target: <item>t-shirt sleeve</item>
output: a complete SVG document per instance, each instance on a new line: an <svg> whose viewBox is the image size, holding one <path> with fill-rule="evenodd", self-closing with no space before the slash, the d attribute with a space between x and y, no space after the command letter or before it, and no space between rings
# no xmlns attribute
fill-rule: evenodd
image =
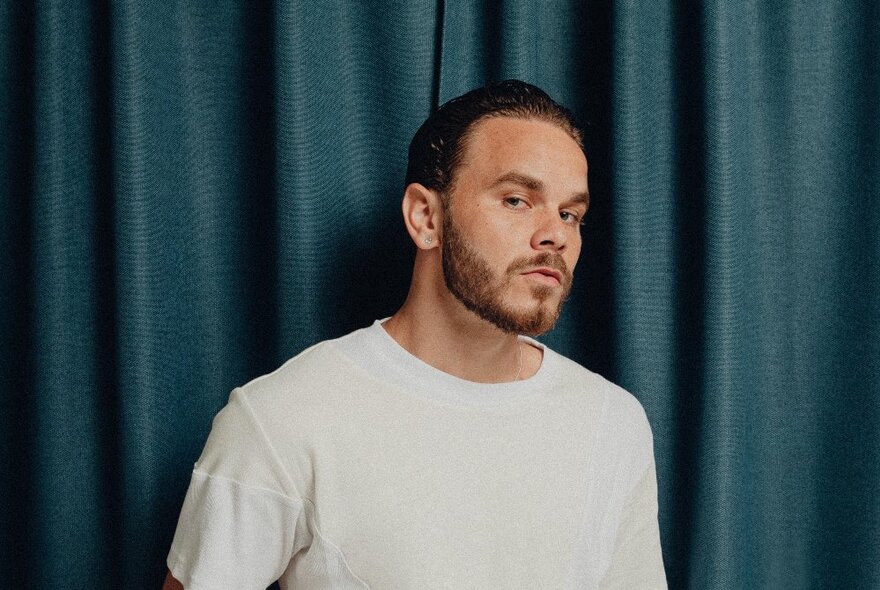
<svg viewBox="0 0 880 590"><path fill-rule="evenodd" d="M264 589L282 575L295 553L308 544L309 536L304 516L304 506L241 390L235 389L226 407L216 416L206 445L194 468L167 561L170 572L189 590Z"/></svg>
<svg viewBox="0 0 880 590"><path fill-rule="evenodd" d="M618 528L610 563L600 585L601 590L621 589L667 589L667 584L662 556L659 528L656 471L650 438L642 454L647 465L627 496Z"/></svg>

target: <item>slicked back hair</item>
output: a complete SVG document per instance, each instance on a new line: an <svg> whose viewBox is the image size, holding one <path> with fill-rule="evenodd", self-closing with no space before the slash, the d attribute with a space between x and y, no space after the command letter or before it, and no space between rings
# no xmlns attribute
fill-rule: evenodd
<svg viewBox="0 0 880 590"><path fill-rule="evenodd" d="M407 171L405 185L416 182L445 196L452 190L455 173L460 164L467 144L467 140L476 123L491 117L507 117L548 122L557 125L564 131L583 149L583 136L570 111L557 103L547 94L536 86L517 80L507 80L488 84L448 101L438 108L418 129L409 146Z"/></svg>

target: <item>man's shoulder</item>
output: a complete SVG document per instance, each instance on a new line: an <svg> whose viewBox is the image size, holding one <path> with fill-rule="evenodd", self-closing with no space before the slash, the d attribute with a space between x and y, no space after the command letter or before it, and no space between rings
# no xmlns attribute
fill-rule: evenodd
<svg viewBox="0 0 880 590"><path fill-rule="evenodd" d="M296 400L301 403L321 393L333 391L333 385L345 380L352 367L350 360L345 352L349 345L349 340L363 338L362 330L355 331L338 338L324 340L310 346L286 361L273 371L259 376L237 388L251 402L260 405L287 400Z"/></svg>
<svg viewBox="0 0 880 590"><path fill-rule="evenodd" d="M556 357L556 361L563 371L565 381L569 388L581 395L598 396L601 404L603 417L612 424L619 425L624 430L640 432L651 431L644 408L638 398L625 388L569 358L557 353L550 351Z"/></svg>

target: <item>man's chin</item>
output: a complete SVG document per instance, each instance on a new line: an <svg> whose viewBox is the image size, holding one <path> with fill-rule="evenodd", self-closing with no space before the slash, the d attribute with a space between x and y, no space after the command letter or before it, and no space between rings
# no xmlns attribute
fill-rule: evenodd
<svg viewBox="0 0 880 590"><path fill-rule="evenodd" d="M526 335L532 337L539 336L548 332L556 325L559 317L559 307L550 305L546 302L536 308L528 310L523 310L516 312L510 310L504 316L504 321L493 323L505 332Z"/></svg>
<svg viewBox="0 0 880 590"><path fill-rule="evenodd" d="M549 320L542 320L539 322L528 326L524 326L525 329L520 332L523 335L531 337L537 337L547 333L555 327L557 318L553 318Z"/></svg>
<svg viewBox="0 0 880 590"><path fill-rule="evenodd" d="M530 286L531 296L542 303L558 296L561 286L554 286L540 284Z"/></svg>

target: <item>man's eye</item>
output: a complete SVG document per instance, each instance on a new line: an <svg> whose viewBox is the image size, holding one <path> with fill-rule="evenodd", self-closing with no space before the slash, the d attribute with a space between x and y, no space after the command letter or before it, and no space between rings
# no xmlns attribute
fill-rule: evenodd
<svg viewBox="0 0 880 590"><path fill-rule="evenodd" d="M580 216L573 212L567 211L560 212L560 216L564 222L573 225L577 225L582 223Z"/></svg>
<svg viewBox="0 0 880 590"><path fill-rule="evenodd" d="M505 204L512 208L520 208L524 206L526 202L522 198L516 197L507 197L503 200Z"/></svg>

